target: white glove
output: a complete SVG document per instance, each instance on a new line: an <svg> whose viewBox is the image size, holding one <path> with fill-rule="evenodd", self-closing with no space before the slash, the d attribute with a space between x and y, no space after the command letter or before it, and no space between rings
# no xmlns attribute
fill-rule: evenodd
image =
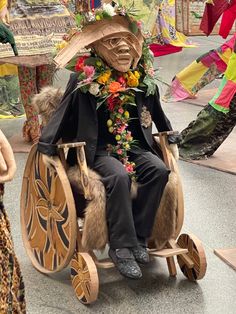
<svg viewBox="0 0 236 314"><path fill-rule="evenodd" d="M171 152L176 161L179 159L179 150L177 144L169 144Z"/></svg>

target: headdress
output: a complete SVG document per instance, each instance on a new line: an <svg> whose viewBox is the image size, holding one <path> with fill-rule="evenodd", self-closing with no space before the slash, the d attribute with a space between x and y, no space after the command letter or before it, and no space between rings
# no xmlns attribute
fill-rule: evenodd
<svg viewBox="0 0 236 314"><path fill-rule="evenodd" d="M113 2L112 4L104 4L101 8L78 14L76 17L78 27L78 31L76 33L71 39L67 46L60 51L54 60L58 67L63 67L81 50L86 47L88 47L94 43L111 35L129 36L131 46L135 54L135 58L133 67L135 67L142 54L142 50L143 36L140 29L140 24L134 19L136 10L133 7L128 10L121 6Z"/></svg>

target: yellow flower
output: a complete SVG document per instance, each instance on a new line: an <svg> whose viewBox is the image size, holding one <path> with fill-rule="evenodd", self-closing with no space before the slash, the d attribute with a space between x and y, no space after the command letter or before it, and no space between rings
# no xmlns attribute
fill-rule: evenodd
<svg viewBox="0 0 236 314"><path fill-rule="evenodd" d="M117 140L115 141L120 141L121 140L121 136L120 135L116 135L115 139Z"/></svg>
<svg viewBox="0 0 236 314"><path fill-rule="evenodd" d="M111 127L113 123L111 119L110 119L108 120L107 121L107 126L110 127Z"/></svg>
<svg viewBox="0 0 236 314"><path fill-rule="evenodd" d="M129 144L125 144L125 149L128 149L126 150L130 149L130 145Z"/></svg>
<svg viewBox="0 0 236 314"><path fill-rule="evenodd" d="M140 77L140 73L138 71L134 71L134 75L138 80Z"/></svg>
<svg viewBox="0 0 236 314"><path fill-rule="evenodd" d="M131 72L128 72L129 76L128 74L127 82L128 86L133 87L137 87L139 85L139 81L137 77ZM137 72L136 70L135 72Z"/></svg>
<svg viewBox="0 0 236 314"><path fill-rule="evenodd" d="M127 118L129 118L129 113L130 112L126 111L124 113L125 118L129 119Z"/></svg>
<svg viewBox="0 0 236 314"><path fill-rule="evenodd" d="M111 70L107 71L102 74L97 78L97 82L100 84L106 84L109 79L111 75L111 71L109 71Z"/></svg>
<svg viewBox="0 0 236 314"><path fill-rule="evenodd" d="M96 15L96 19L97 21L101 20L101 17L98 15Z"/></svg>
<svg viewBox="0 0 236 314"><path fill-rule="evenodd" d="M109 127L108 131L111 133L113 133L114 129L113 127Z"/></svg>
<svg viewBox="0 0 236 314"><path fill-rule="evenodd" d="M67 46L68 42L64 41L63 41L60 43L56 44L56 48L57 50L61 50L65 47Z"/></svg>

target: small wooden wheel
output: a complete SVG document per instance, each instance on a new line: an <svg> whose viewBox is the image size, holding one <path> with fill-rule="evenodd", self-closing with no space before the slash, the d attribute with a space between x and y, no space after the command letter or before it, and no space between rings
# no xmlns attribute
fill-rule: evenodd
<svg viewBox="0 0 236 314"><path fill-rule="evenodd" d="M37 151L37 146L33 146L29 154L25 168L23 179L21 195L21 226L24 245L29 256L35 268L44 273L54 273L66 267L69 263L75 251L77 235L77 222L75 206L73 197L69 182L63 166L59 158L55 158L55 171L50 171L45 165L42 160L42 154Z"/></svg>
<svg viewBox="0 0 236 314"><path fill-rule="evenodd" d="M97 300L99 285L99 281L96 266L91 256L87 253L82 253L76 252L73 257L71 263L71 275L72 285L77 296L80 302L84 304L90 304Z"/></svg>
<svg viewBox="0 0 236 314"><path fill-rule="evenodd" d="M190 235L186 234L181 234L178 239L177 243L179 247L188 249L188 251L187 255L194 264L192 268L187 265L183 258L181 258L181 254L177 256L178 263L182 272L190 281L194 281L199 280L203 278L206 272L207 264L204 249L199 239L195 236L191 234Z"/></svg>

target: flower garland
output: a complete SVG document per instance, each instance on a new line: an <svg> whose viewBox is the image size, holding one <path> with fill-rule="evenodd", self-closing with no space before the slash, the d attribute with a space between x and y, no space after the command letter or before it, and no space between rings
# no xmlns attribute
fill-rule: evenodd
<svg viewBox="0 0 236 314"><path fill-rule="evenodd" d="M135 169L135 164L129 160L128 153L135 143L131 133L128 129L130 119L130 115L128 109L129 106L136 106L135 99L135 92L146 92L146 96L156 93L156 82L155 73L153 67L153 55L146 44L145 46L144 44L142 57L137 67L137 69L122 73L108 67L101 58L95 55L89 56L90 55L74 58L67 67L67 68L78 73L78 88L85 93L89 92L97 98L97 109L104 104L109 113L109 118L107 121L108 132L114 135L116 141L115 145L108 144L107 150L111 153L115 154L123 164L126 170L129 174L132 180L136 180Z"/></svg>

